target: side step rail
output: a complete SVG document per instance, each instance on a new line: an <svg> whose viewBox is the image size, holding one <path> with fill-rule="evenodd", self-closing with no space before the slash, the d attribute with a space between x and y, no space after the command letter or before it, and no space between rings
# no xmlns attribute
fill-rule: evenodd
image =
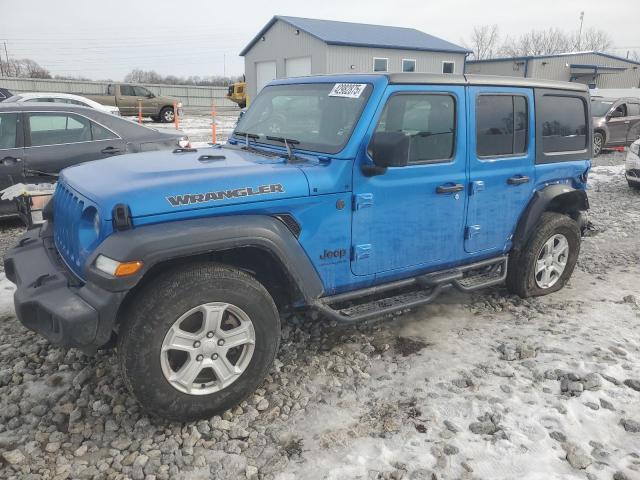
<svg viewBox="0 0 640 480"><path fill-rule="evenodd" d="M432 302L445 288L452 286L461 291L468 292L502 283L506 279L508 256L502 256L475 263L441 271L370 287L359 290L321 298L316 301L314 307L319 311L335 321L346 323L359 322Z"/></svg>

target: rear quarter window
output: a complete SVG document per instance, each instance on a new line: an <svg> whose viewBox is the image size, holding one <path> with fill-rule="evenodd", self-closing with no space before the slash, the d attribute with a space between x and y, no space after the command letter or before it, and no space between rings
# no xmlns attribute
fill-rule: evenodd
<svg viewBox="0 0 640 480"><path fill-rule="evenodd" d="M536 163L550 163L591 158L591 126L586 93L576 92L548 91L536 91L536 118L537 130L536 134L537 148Z"/></svg>

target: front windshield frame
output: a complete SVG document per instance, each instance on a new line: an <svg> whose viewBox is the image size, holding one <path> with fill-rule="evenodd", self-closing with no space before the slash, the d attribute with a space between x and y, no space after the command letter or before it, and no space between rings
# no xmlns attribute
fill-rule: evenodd
<svg viewBox="0 0 640 480"><path fill-rule="evenodd" d="M610 100L599 98L591 98L591 115L594 117L603 117L609 113L615 103L615 100ZM607 106L606 110L602 110L599 106ZM597 111L593 111L595 106Z"/></svg>
<svg viewBox="0 0 640 480"><path fill-rule="evenodd" d="M251 139L251 144L263 144L271 146L284 147L282 142L266 138L268 136L273 138L277 137L301 141L293 146L295 151L309 151L327 154L336 154L342 151L349 142L371 97L373 90L373 84L369 82L334 82L285 83L265 86L252 105L240 119L234 130L233 135L237 141L245 140L245 133L253 134L257 133L261 136L257 139ZM360 105L353 112L354 116L349 128L344 130L341 142L333 144L312 142L302 138L297 138L295 133L287 132L273 132L267 133L254 131L250 124L247 132L247 124L255 115L259 115L264 109L257 113L261 100L268 97L270 93L276 89L284 91L299 90L320 86L325 89L327 97L335 85L344 83L358 83L366 86L358 97ZM286 97L285 93L280 97ZM354 100L348 98L344 100Z"/></svg>

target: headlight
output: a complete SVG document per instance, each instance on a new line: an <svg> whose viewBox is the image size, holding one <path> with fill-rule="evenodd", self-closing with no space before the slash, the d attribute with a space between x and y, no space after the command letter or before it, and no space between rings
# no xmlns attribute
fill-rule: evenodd
<svg viewBox="0 0 640 480"><path fill-rule="evenodd" d="M630 145L629 150L636 155L640 155L639 150L640 152L640 141L636 141Z"/></svg>

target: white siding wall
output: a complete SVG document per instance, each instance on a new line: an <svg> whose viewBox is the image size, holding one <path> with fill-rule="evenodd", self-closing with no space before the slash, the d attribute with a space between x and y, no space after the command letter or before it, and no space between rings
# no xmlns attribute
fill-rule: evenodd
<svg viewBox="0 0 640 480"><path fill-rule="evenodd" d="M465 55L463 54L390 49L344 46L329 45L327 52L327 73L373 73L373 58L388 58L388 70L393 73L402 72L402 59L416 59L416 72L423 73L442 73L442 61L455 61L454 74L459 74L463 73Z"/></svg>
<svg viewBox="0 0 640 480"><path fill-rule="evenodd" d="M251 101L256 96L256 76L255 63L266 61L276 61L276 73L278 79L286 77L285 66L285 59L292 58L311 56L311 74L318 74L326 73L326 44L302 31L296 35L296 29L287 23L278 20L264 35L265 41L258 40L245 56L245 73L248 93Z"/></svg>
<svg viewBox="0 0 640 480"><path fill-rule="evenodd" d="M475 74L495 75L517 77L524 77L525 67L524 61L515 62L510 60L508 61L484 62L480 63L467 63L465 73Z"/></svg>

